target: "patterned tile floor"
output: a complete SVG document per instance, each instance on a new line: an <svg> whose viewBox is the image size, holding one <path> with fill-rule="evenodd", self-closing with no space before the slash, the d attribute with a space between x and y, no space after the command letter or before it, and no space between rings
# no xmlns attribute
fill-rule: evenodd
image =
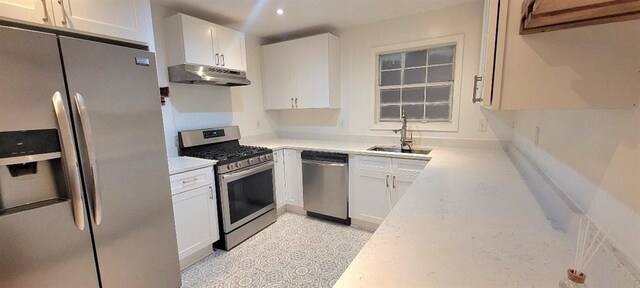
<svg viewBox="0 0 640 288"><path fill-rule="evenodd" d="M291 213L285 213L273 224L228 252L217 250L211 255L193 265L182 272L183 287L193 288L200 287L331 287L337 280L370 237L372 232Z"/></svg>

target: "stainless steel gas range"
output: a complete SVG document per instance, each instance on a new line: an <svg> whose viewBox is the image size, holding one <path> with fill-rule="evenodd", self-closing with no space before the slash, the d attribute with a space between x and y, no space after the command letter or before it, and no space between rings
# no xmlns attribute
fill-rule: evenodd
<svg viewBox="0 0 640 288"><path fill-rule="evenodd" d="M239 145L240 133L238 126L185 131L179 132L180 150L179 155L215 160L219 161L215 166L218 213L221 240L214 243L214 247L229 250L276 221L277 213L275 209L274 166L272 150L262 147Z"/></svg>

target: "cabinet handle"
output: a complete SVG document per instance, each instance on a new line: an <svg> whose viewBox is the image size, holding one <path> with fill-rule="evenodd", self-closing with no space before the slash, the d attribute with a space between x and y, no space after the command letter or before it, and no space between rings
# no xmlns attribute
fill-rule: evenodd
<svg viewBox="0 0 640 288"><path fill-rule="evenodd" d="M197 177L192 178L194 179L187 180L183 180L182 182L184 185L189 184L189 185L193 184L197 181Z"/></svg>
<svg viewBox="0 0 640 288"><path fill-rule="evenodd" d="M41 1L44 9L44 17L42 18L43 22L47 23L48 21L49 23L49 14L47 9L46 0L43 0Z"/></svg>
<svg viewBox="0 0 640 288"><path fill-rule="evenodd" d="M389 175L386 175L386 177L385 184L388 189L389 186Z"/></svg>
<svg viewBox="0 0 640 288"><path fill-rule="evenodd" d="M295 98L295 107L298 108L298 98Z"/></svg>
<svg viewBox="0 0 640 288"><path fill-rule="evenodd" d="M221 54L222 66L225 66L225 59L224 54Z"/></svg>
<svg viewBox="0 0 640 288"><path fill-rule="evenodd" d="M474 82L472 100L473 103L482 102L483 100L483 98L477 98L478 82L481 81L482 81L483 77L481 76L475 75L474 78Z"/></svg>
<svg viewBox="0 0 640 288"><path fill-rule="evenodd" d="M394 174L392 181L392 186L395 190L396 186L396 177Z"/></svg>
<svg viewBox="0 0 640 288"><path fill-rule="evenodd" d="M220 60L219 53L216 53L215 56L216 65L220 65Z"/></svg>
<svg viewBox="0 0 640 288"><path fill-rule="evenodd" d="M294 98L291 98L291 108L295 108L294 104L293 100L294 102Z"/></svg>
<svg viewBox="0 0 640 288"><path fill-rule="evenodd" d="M67 15L64 5L63 0L58 0L58 4L61 6L62 12L62 19L61 24L66 25L67 25L67 20L66 22Z"/></svg>
<svg viewBox="0 0 640 288"><path fill-rule="evenodd" d="M213 188L212 186L209 186L210 194L210 199L214 200L212 199L214 199Z"/></svg>

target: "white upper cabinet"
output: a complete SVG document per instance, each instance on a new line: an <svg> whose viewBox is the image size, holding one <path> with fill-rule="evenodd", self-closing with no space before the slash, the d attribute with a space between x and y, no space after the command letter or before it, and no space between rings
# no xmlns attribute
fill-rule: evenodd
<svg viewBox="0 0 640 288"><path fill-rule="evenodd" d="M638 76L639 65L630 59L638 59L638 44L628 39L635 39L640 28L637 21L622 22L533 35L521 35L523 12L536 14L541 17L545 15L553 18L562 16L557 13L542 13L545 9L596 4L619 5L618 1L535 1L515 0L509 1L485 0L484 23L480 67L476 78L464 81L475 81L474 93L469 93L468 98L474 97L474 102L480 102L484 108L500 110L547 109L622 109L637 108L639 104L640 83ZM574 16L591 17L595 15L587 10ZM543 22L526 22L531 25L541 25ZM543 26L532 30L557 28ZM532 9L523 9L523 4L533 5L528 7ZM608 7L604 10L610 11L617 7ZM530 21L539 21L545 19L537 18ZM611 55L631 55L615 57ZM543 7L539 2L549 6Z"/></svg>
<svg viewBox="0 0 640 288"><path fill-rule="evenodd" d="M46 25L53 25L54 18L53 18L51 2L48 0L44 1L40 0L2 0L0 3L0 17L8 18L10 19Z"/></svg>
<svg viewBox="0 0 640 288"><path fill-rule="evenodd" d="M169 66L185 64L225 68L242 71L246 71L245 37L243 33L183 14L177 14L165 19L165 44L167 51L167 60Z"/></svg>
<svg viewBox="0 0 640 288"><path fill-rule="evenodd" d="M17 20L64 29L69 29L77 32L99 36L105 36L122 40L135 42L146 45L151 41L152 27L150 5L149 0L121 0L117 1L107 0L2 0L0 4L0 16Z"/></svg>
<svg viewBox="0 0 640 288"><path fill-rule="evenodd" d="M339 108L340 104L340 50L338 37L327 33L319 35L262 46L263 70L263 89L265 110L319 108Z"/></svg>
<svg viewBox="0 0 640 288"><path fill-rule="evenodd" d="M265 109L282 109L295 108L293 96L294 86L294 72L290 68L292 65L291 49L292 45L288 42L283 42L262 47L263 60L263 69L264 73L262 74L263 80L264 102ZM278 73L273 73L273 71L278 71Z"/></svg>
<svg viewBox="0 0 640 288"><path fill-rule="evenodd" d="M216 25L217 47L220 59L219 61L219 65L226 68L235 70L246 71L245 40L244 34L239 32L222 26Z"/></svg>

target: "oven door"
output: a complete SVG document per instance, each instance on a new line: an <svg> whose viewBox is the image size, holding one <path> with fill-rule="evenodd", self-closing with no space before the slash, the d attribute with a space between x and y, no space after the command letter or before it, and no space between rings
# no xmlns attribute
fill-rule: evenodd
<svg viewBox="0 0 640 288"><path fill-rule="evenodd" d="M274 164L272 161L265 164L244 170L219 175L220 193L224 233L228 233L254 219L268 211L275 208L274 177Z"/></svg>

